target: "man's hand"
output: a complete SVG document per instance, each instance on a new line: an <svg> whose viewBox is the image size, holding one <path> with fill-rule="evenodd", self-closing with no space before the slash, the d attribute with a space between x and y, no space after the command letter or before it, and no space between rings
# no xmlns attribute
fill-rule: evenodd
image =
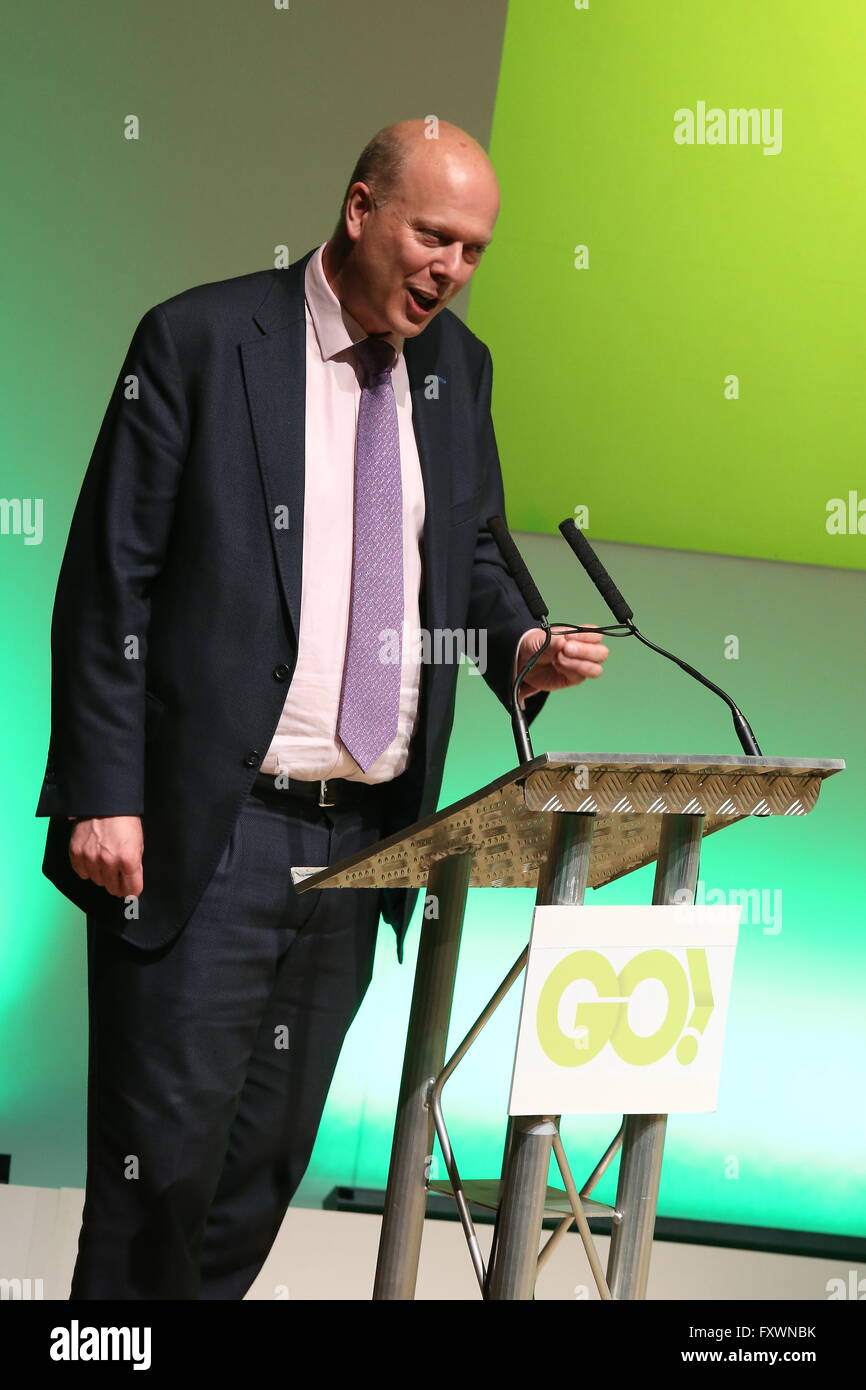
<svg viewBox="0 0 866 1390"><path fill-rule="evenodd" d="M105 888L110 894L120 897L140 896L143 890L143 831L140 816L114 816L113 817L80 819L74 828L69 842L69 857L73 868L79 876Z"/></svg>
<svg viewBox="0 0 866 1390"><path fill-rule="evenodd" d="M603 634L596 631L563 635L563 629L570 625L558 624L551 626L552 637L549 645L522 685L520 691L521 704L529 696L540 691L552 691L579 684L586 679L599 678L603 673L603 664L609 656L609 650L603 643ZM531 655L543 645L545 634L544 629L536 628L525 633L520 644L517 662L517 671L521 669Z"/></svg>

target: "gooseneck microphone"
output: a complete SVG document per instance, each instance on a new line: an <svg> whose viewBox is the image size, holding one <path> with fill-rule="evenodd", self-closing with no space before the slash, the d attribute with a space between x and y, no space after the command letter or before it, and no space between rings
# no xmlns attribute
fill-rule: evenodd
<svg viewBox="0 0 866 1390"><path fill-rule="evenodd" d="M548 610L502 517L494 516L487 518L487 525L511 575L517 585L532 616L545 631L545 641L518 673L512 688L512 728L520 763L529 762L533 756L525 715L519 704L519 691L521 685L551 641L551 633L548 618Z"/></svg>
<svg viewBox="0 0 866 1390"><path fill-rule="evenodd" d="M616 619L645 645L670 660L725 701L731 711L735 730L743 751L749 756L761 756L761 751L748 721L728 694L691 666L673 654L657 646L642 634L633 621L633 611L623 598L593 549L572 519L568 518L560 524L559 529Z"/></svg>

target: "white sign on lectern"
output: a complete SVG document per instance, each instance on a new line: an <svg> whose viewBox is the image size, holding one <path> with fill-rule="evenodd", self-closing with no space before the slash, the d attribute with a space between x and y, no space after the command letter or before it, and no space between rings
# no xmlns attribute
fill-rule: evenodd
<svg viewBox="0 0 866 1390"><path fill-rule="evenodd" d="M534 915L509 1105L510 1115L609 1114L665 1114L716 1110L723 1043L741 908L734 905L538 906Z"/></svg>

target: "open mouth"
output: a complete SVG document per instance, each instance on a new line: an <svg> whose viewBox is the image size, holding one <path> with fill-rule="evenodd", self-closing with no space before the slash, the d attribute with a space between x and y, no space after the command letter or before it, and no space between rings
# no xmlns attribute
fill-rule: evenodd
<svg viewBox="0 0 866 1390"><path fill-rule="evenodd" d="M408 287L409 297L418 313L427 314L438 304L438 297L424 294L415 287Z"/></svg>

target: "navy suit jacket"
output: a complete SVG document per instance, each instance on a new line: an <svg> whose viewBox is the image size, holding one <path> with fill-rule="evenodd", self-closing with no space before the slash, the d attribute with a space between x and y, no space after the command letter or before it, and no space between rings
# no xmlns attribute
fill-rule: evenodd
<svg viewBox="0 0 866 1390"><path fill-rule="evenodd" d="M51 629L52 681L50 745L36 816L49 816L43 872L70 900L128 941L147 947L163 945L183 928L214 872L278 722L297 657L302 567L305 463L305 267L312 250L285 270L266 270L192 288L151 308L138 324L107 409L76 505L58 581ZM508 710L513 656L520 635L535 624L486 527L487 516L506 512L491 410L492 364L488 348L447 308L404 347L426 502L422 547L421 624L425 629L487 629L487 664L483 679ZM418 722L407 769L387 785L384 837L436 811L454 708L458 665L423 665ZM68 854L72 815L107 816L141 815L144 833L144 889L137 903L118 898L73 871ZM380 911L396 932L398 959L419 889L382 889ZM526 699L526 720L536 717L547 697L542 692ZM438 376L438 399L428 386Z"/></svg>

